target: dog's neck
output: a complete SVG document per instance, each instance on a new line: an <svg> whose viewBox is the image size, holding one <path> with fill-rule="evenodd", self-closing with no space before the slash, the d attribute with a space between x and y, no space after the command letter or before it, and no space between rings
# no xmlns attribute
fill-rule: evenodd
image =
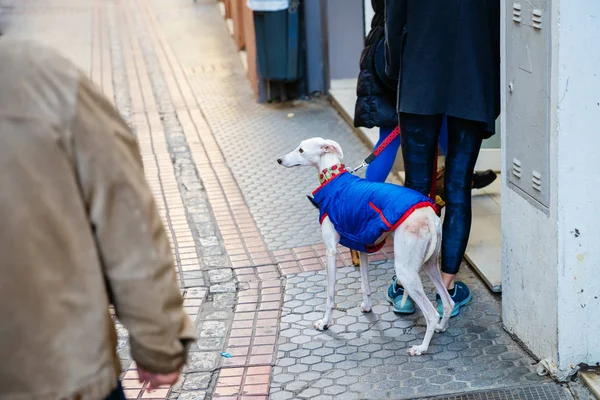
<svg viewBox="0 0 600 400"><path fill-rule="evenodd" d="M320 184L322 184L345 171L346 173L345 165L338 162L338 163L323 169L319 171L319 180Z"/></svg>
<svg viewBox="0 0 600 400"><path fill-rule="evenodd" d="M316 166L319 173L319 180L321 184L335 176L339 174L343 169L345 172L345 168L343 164L342 165L338 156L332 153L325 153L321 158L317 166Z"/></svg>
<svg viewBox="0 0 600 400"><path fill-rule="evenodd" d="M318 164L316 166L319 172L324 170L325 169L333 167L334 165L338 165L341 163L339 157L336 155L332 153L324 153L319 160Z"/></svg>

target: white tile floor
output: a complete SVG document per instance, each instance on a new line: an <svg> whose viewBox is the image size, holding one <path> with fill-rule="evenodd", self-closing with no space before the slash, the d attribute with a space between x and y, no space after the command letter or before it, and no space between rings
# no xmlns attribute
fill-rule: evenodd
<svg viewBox="0 0 600 400"><path fill-rule="evenodd" d="M333 80L331 83L330 96L334 104L344 118L353 126L352 122L353 120L356 97L356 79L343 79L341 80ZM378 141L379 130L376 128L371 129L363 128L359 128L359 133L366 142L374 145Z"/></svg>
<svg viewBox="0 0 600 400"><path fill-rule="evenodd" d="M470 239L466 253L467 260L476 270L493 292L501 292L502 277L501 268L500 182L499 177L493 184L481 190L473 191L472 205L473 209L473 219ZM356 95L356 79L346 79L331 81L330 96L334 105L345 119L352 125ZM378 141L378 129L369 129L361 128L356 131L371 147ZM403 181L401 172L398 177Z"/></svg>

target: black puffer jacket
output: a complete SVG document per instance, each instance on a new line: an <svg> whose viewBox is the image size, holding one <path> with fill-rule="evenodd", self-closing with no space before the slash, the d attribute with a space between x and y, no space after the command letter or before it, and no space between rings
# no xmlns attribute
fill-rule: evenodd
<svg viewBox="0 0 600 400"><path fill-rule="evenodd" d="M398 117L396 109L396 93L397 81L392 81L386 78L384 54L385 48L385 23L384 19L385 11L385 0L372 0L372 6L375 13L371 25L371 29L366 39L365 46L360 58L360 71L357 86L357 98L354 117L354 126L370 128L377 127L392 128L398 125Z"/></svg>

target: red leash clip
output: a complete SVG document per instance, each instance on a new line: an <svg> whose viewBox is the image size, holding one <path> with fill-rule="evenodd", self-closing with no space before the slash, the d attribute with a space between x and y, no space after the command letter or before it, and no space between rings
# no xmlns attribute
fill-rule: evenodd
<svg viewBox="0 0 600 400"><path fill-rule="evenodd" d="M354 173L359 170L368 165L396 138L400 133L399 127L396 127L386 138L359 166L349 171L350 173Z"/></svg>

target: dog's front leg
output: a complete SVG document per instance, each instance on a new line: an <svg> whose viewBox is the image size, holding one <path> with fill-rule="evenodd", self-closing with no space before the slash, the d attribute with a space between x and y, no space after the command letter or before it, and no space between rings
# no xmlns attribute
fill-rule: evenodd
<svg viewBox="0 0 600 400"><path fill-rule="evenodd" d="M340 237L331 221L327 218L325 218L322 224L322 234L326 248L326 266L327 294L324 318L315 322L314 327L318 330L322 330L326 329L331 325L332 317L332 313L335 305L334 298L335 294L336 272L337 247Z"/></svg>
<svg viewBox="0 0 600 400"><path fill-rule="evenodd" d="M363 296L363 301L361 305L360 309L363 313L367 313L371 312L372 308L371 297L370 299L371 293L368 269L368 255L364 252L360 252L360 264L361 284L361 288Z"/></svg>

